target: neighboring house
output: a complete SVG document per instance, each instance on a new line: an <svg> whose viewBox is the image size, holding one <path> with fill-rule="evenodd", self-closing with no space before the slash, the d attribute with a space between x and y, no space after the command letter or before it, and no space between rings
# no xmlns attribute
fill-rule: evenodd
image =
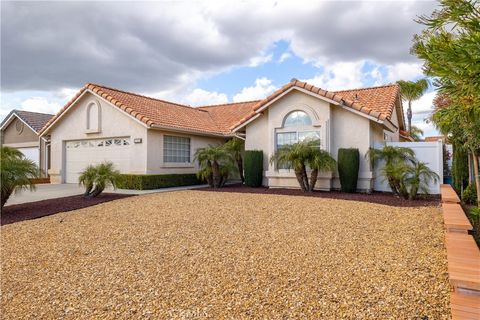
<svg viewBox="0 0 480 320"><path fill-rule="evenodd" d="M440 136L431 136L425 137L424 141L427 142L435 142L439 140L440 140L444 143L448 143L448 141L446 137L442 135Z"/></svg>
<svg viewBox="0 0 480 320"><path fill-rule="evenodd" d="M7 146L15 148L22 152L25 156L27 158L35 162L42 170L45 174L47 172L49 162L48 147L45 142L39 138L38 133L54 115L27 111L19 110L12 110L3 121L0 126L1 136L1 144Z"/></svg>
<svg viewBox="0 0 480 320"><path fill-rule="evenodd" d="M48 141L51 147L51 168L49 172L53 183L76 183L80 172L89 164L110 160L122 173L147 174L195 173L199 168L192 157L197 149L213 144L220 144L235 136L245 139L247 150L264 150L264 185L274 187L298 187L293 172L285 169L276 170L268 160L279 146L301 140L308 137L318 137L322 147L336 157L339 148L359 148L361 157L358 189L372 190L374 176L365 155L369 148L382 141L401 141L400 130L405 130L401 99L398 85L394 85L334 92L329 92L295 79L263 100L201 107L195 108L93 84L86 85L77 94L40 132L40 136ZM318 187L326 190L339 187L338 177L334 174L323 174L319 180Z"/></svg>

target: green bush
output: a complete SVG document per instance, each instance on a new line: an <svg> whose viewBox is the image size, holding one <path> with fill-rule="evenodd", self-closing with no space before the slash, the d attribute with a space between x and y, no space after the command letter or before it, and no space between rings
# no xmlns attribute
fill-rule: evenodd
<svg viewBox="0 0 480 320"><path fill-rule="evenodd" d="M358 149L352 148L346 149L341 147L338 151L338 170L340 178L341 188L341 192L348 192L352 193L357 191L357 184L359 168L359 153Z"/></svg>
<svg viewBox="0 0 480 320"><path fill-rule="evenodd" d="M121 174L119 180L118 178L117 187L121 189L147 190L171 187L186 186L192 185L196 185L204 183L202 180L198 179L195 174L183 174L145 175Z"/></svg>
<svg viewBox="0 0 480 320"><path fill-rule="evenodd" d="M477 201L476 188L474 183L473 183L468 186L467 186L463 192L462 197L462 202L464 202L466 204L473 204L471 205L477 204Z"/></svg>
<svg viewBox="0 0 480 320"><path fill-rule="evenodd" d="M468 156L465 148L455 143L453 146L452 169L453 187L458 194L460 194L462 189L468 185L469 172L468 174Z"/></svg>
<svg viewBox="0 0 480 320"><path fill-rule="evenodd" d="M263 151L259 150L246 150L244 158L244 165L245 185L252 187L259 187L262 185L263 175Z"/></svg>

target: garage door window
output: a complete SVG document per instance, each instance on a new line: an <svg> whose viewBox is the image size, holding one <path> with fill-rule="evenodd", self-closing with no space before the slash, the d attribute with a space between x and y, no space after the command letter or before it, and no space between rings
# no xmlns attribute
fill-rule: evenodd
<svg viewBox="0 0 480 320"><path fill-rule="evenodd" d="M92 140L88 140L70 141L66 143L66 147L67 149L74 148L96 148L111 147L126 146L130 145L130 139L128 138L118 138L116 139L110 139Z"/></svg>
<svg viewBox="0 0 480 320"><path fill-rule="evenodd" d="M190 138L164 135L164 145L163 150L164 152L163 159L165 163L190 163Z"/></svg>

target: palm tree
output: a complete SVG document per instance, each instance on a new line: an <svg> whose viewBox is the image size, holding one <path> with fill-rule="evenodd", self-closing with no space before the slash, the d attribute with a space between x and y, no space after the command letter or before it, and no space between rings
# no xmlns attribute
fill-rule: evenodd
<svg viewBox="0 0 480 320"><path fill-rule="evenodd" d="M308 166L312 169L310 177L310 186L309 191L312 192L316 184L318 176L318 172L333 171L336 169L336 162L327 151L326 151L316 148L312 150L312 154L310 159L308 159Z"/></svg>
<svg viewBox="0 0 480 320"><path fill-rule="evenodd" d="M117 182L120 176L120 172L114 168L113 162L104 162L95 166L90 165L82 172L79 178L79 183L84 186L86 190L83 197L92 198L99 196L109 185L116 189Z"/></svg>
<svg viewBox="0 0 480 320"><path fill-rule="evenodd" d="M35 187L31 179L38 177L39 170L37 166L33 161L26 159L20 151L9 147L4 146L0 148L0 166L1 188L1 204L0 208L3 208L5 204L13 192L22 190L30 189L30 191L34 191Z"/></svg>
<svg viewBox="0 0 480 320"><path fill-rule="evenodd" d="M235 137L227 142L224 146L224 147L228 153L229 152L234 160L235 160L240 176L242 183L242 185L245 181L244 177L243 162L243 155L245 146L244 141L244 140Z"/></svg>
<svg viewBox="0 0 480 320"><path fill-rule="evenodd" d="M423 162L417 160L413 160L411 166L408 166L406 173L406 183L410 186L410 190L408 194L408 200L414 200L417 196L419 190L427 195L429 191L428 186L429 182L432 181L437 182L439 178L438 174L433 171Z"/></svg>
<svg viewBox="0 0 480 320"><path fill-rule="evenodd" d="M406 169L405 162L414 158L415 154L411 148L387 146L386 145L381 149L376 149L370 148L366 155L370 160L373 166L377 161L384 161L385 165L382 170L381 173L387 180L393 194L400 195L406 193L401 181Z"/></svg>
<svg viewBox="0 0 480 320"><path fill-rule="evenodd" d="M398 85L400 86L402 99L408 102L407 117L408 121L408 131L410 135L412 131L411 121L412 117L412 110L411 105L412 101L415 101L421 98L424 93L425 93L429 86L428 80L424 79L420 79L416 81L407 81L401 80L397 81Z"/></svg>
<svg viewBox="0 0 480 320"><path fill-rule="evenodd" d="M413 139L415 141L419 141L421 140L424 133L423 130L416 126L411 126L410 135Z"/></svg>
<svg viewBox="0 0 480 320"><path fill-rule="evenodd" d="M316 183L319 171L324 171L333 170L335 167L335 161L328 152L319 149L319 140L308 140L281 147L271 157L270 162L275 164L277 168L287 166L293 168L296 177L302 191L307 192L313 191ZM309 181L307 173L307 166L309 166L312 170Z"/></svg>
<svg viewBox="0 0 480 320"><path fill-rule="evenodd" d="M197 176L206 180L209 185L214 188L220 188L226 183L229 174L234 168L231 155L221 145L215 146L210 145L209 147L203 148L197 150L194 157L200 163L200 169Z"/></svg>

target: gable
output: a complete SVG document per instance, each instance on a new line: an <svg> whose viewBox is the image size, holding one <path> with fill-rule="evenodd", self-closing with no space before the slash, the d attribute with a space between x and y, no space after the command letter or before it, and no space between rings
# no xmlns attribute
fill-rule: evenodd
<svg viewBox="0 0 480 320"><path fill-rule="evenodd" d="M11 119L9 119L9 123L5 125L2 129L2 143L7 144L14 144L19 143L34 142L38 144L39 138L36 132L27 124L23 120L19 118L14 114L13 114Z"/></svg>

